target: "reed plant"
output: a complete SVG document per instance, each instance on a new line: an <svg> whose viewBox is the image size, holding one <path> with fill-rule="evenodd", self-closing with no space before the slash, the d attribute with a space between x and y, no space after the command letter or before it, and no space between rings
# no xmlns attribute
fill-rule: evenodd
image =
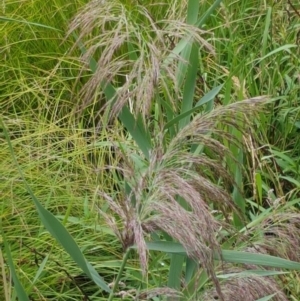
<svg viewBox="0 0 300 301"><path fill-rule="evenodd" d="M297 300L300 294L297 272L300 268L298 235L299 227L299 181L298 154L299 110L298 7L289 1L271 4L258 0L235 2L225 1L130 1L126 0L98 1L74 1L69 4L56 0L46 4L42 1L8 1L3 1L0 28L3 38L1 66L1 141L1 243L3 247L0 254L1 271L0 284L3 300L213 300Z"/></svg>

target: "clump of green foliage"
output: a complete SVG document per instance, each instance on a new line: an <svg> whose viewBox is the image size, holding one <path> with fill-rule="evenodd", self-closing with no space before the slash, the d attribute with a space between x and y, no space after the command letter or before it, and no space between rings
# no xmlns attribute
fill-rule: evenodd
<svg viewBox="0 0 300 301"><path fill-rule="evenodd" d="M299 15L297 6L290 1L274 3L271 7L261 0L241 1L174 1L80 0L67 4L62 1L6 1L1 5L0 29L3 39L1 67L0 164L1 215L0 292L3 300L159 300L296 300L300 294L297 272L300 268L299 247L299 131Z"/></svg>

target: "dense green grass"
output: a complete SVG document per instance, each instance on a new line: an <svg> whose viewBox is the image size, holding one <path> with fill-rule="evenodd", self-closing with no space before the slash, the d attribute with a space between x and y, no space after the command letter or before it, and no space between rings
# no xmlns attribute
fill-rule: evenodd
<svg viewBox="0 0 300 301"><path fill-rule="evenodd" d="M69 4L59 1L7 1L2 2L0 24L1 41L0 80L1 131L0 136L0 200L1 208L0 299L8 300L29 300L19 295L23 292L33 300L129 300L138 299L165 300L163 295L169 295L168 300L178 300L173 294L180 292L183 300L216 300L219 287L224 291L224 300L233 300L231 282L222 279L220 285L216 276L266 266L299 270L298 265L268 257L259 257L260 252L300 262L300 243L297 238L300 181L299 156L300 143L299 78L299 15L289 0L271 4L261 0L241 1L161 1L116 1L104 2L73 1ZM271 300L298 300L300 295L297 271L258 280L264 287L250 287L249 301L276 294L277 285L283 290ZM109 285L111 292L105 292L104 286L94 284L85 273L80 262L82 253L102 278L89 277ZM62 228L54 221L47 223L54 215L80 247L77 252L68 249L60 238ZM219 264L220 248L226 262L225 266ZM254 252L253 262L250 255L231 251ZM250 99L267 94L268 103L264 98ZM173 56L174 51L182 57Z"/></svg>

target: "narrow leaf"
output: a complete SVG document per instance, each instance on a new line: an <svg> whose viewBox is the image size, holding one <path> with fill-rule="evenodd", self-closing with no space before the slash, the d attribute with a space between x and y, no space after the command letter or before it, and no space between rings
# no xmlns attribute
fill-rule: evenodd
<svg viewBox="0 0 300 301"><path fill-rule="evenodd" d="M190 56L192 48L192 44L188 43L181 53L182 60L179 61L177 70L176 71L176 76L178 87L181 87L185 77L186 77L186 73L189 66L186 62L190 62L190 66L191 65L190 58ZM199 10L199 0L189 0L188 2L187 23L188 24L193 24L197 21Z"/></svg>
<svg viewBox="0 0 300 301"><path fill-rule="evenodd" d="M269 255L262 254L258 254L246 252L229 250L221 250L221 254L222 260L226 262L246 264L251 264L261 266L265 266L293 270L300 270L300 263ZM147 242L147 249L150 250L161 251L167 253L183 254L187 254L186 251L182 245L176 242L166 241L158 241L154 242ZM215 253L214 256L215 260L221 260L219 254ZM136 248L134 245L132 248Z"/></svg>
<svg viewBox="0 0 300 301"><path fill-rule="evenodd" d="M156 241L154 242L147 242L146 245L148 250L159 251L167 253L183 254L184 256L186 253L186 252L184 248L181 244L171 241ZM132 248L136 249L136 247L135 245L130 248Z"/></svg>
<svg viewBox="0 0 300 301"><path fill-rule="evenodd" d="M240 214L234 213L234 222L235 226L239 229L241 229L244 225L243 219L245 218L245 210L246 206L245 201L243 196L240 192L243 186L243 178L242 174L241 167L243 163L243 153L242 149L238 149L236 155L238 163L234 165L235 169L234 171L235 175L234 179L236 184L233 191L232 196L234 202L239 210ZM242 220L241 217L241 213L242 215Z"/></svg>
<svg viewBox="0 0 300 301"><path fill-rule="evenodd" d="M136 120L134 117L131 113L127 106L124 106L122 110L119 115L119 118L139 147L147 159L149 159L149 152L152 148L151 143L150 136L149 132L145 129L141 116L139 116Z"/></svg>
<svg viewBox="0 0 300 301"><path fill-rule="evenodd" d="M262 205L262 180L261 175L258 171L255 175L256 189L258 194L259 204Z"/></svg>
<svg viewBox="0 0 300 301"><path fill-rule="evenodd" d="M194 259L188 258L186 260L186 264L185 281L186 283L190 282L193 276L195 271L197 270L198 264Z"/></svg>
<svg viewBox="0 0 300 301"><path fill-rule="evenodd" d="M12 22L26 24L24 25L29 25L33 26L40 27L53 30L60 32L62 32L63 31L56 28L42 24L33 22L28 22L30 21L16 19L4 17L5 16L0 16L0 21Z"/></svg>
<svg viewBox="0 0 300 301"><path fill-rule="evenodd" d="M266 296L262 298L255 300L258 301L267 301L272 299L276 294L275 292L274 294Z"/></svg>
<svg viewBox="0 0 300 301"><path fill-rule="evenodd" d="M256 270L247 270L237 273L231 273L219 275L217 277L221 279L225 279L237 277L241 278L242 277L248 277L252 275L262 276L266 277L267 276L272 276L277 275L288 274L288 272L278 271L257 270Z"/></svg>
<svg viewBox="0 0 300 301"><path fill-rule="evenodd" d="M185 257L184 255L172 254L171 257L171 262L169 271L168 282L168 287L176 289L178 289L180 288L182 272L183 265Z"/></svg>
<svg viewBox="0 0 300 301"><path fill-rule="evenodd" d="M206 94L196 103L195 107L177 116L171 120L166 124L164 128L165 130L171 127L175 124L176 124L181 120L187 116L188 116L195 112L201 106L214 99L217 94L219 93L223 86L223 84L214 88Z"/></svg>
<svg viewBox="0 0 300 301"><path fill-rule="evenodd" d="M185 82L183 93L183 98L181 110L181 114L192 109L194 97L197 78L198 63L199 57L198 58L199 47L195 44L193 44L191 50L189 65ZM190 119L190 115L180 120L179 125L179 129L181 129L189 123Z"/></svg>
<svg viewBox="0 0 300 301"><path fill-rule="evenodd" d="M221 0L216 0L211 6L199 20L198 22L197 20L196 26L200 28L204 25L206 21L214 11L220 4L223 1Z"/></svg>
<svg viewBox="0 0 300 301"><path fill-rule="evenodd" d="M281 46L270 52L264 56L258 59L256 59L252 62L256 62L256 61L260 62L269 57L279 52L284 51L289 51L290 48L294 48L298 47L297 45L293 44L287 44L282 46Z"/></svg>
<svg viewBox="0 0 300 301"><path fill-rule="evenodd" d="M22 301L29 301L29 299L22 285L19 280L14 267L13 260L11 254L10 249L5 236L2 232L4 244L7 260L11 273L14 284L15 289L19 300Z"/></svg>
<svg viewBox="0 0 300 301"><path fill-rule="evenodd" d="M201 106L212 100L216 97L223 87L224 85L222 84L216 87L215 87L207 93L197 102L196 107Z"/></svg>
<svg viewBox="0 0 300 301"><path fill-rule="evenodd" d="M188 3L187 19L187 23L190 24L195 24L195 23L197 20L199 12L199 8L200 4L199 0L189 0Z"/></svg>
<svg viewBox="0 0 300 301"><path fill-rule="evenodd" d="M32 284L35 284L36 282L39 278L44 269L49 257L49 254L47 254L40 265L35 277L33 281L32 280Z"/></svg>
<svg viewBox="0 0 300 301"><path fill-rule="evenodd" d="M265 25L264 34L263 32L262 47L262 55L264 56L266 52L268 39L269 36L270 26L272 26L272 7L269 7L267 11Z"/></svg>
<svg viewBox="0 0 300 301"><path fill-rule="evenodd" d="M14 162L17 168L26 188L32 199L35 205L40 218L45 227L49 232L63 247L69 254L81 269L100 287L104 290L110 293L110 289L91 264L87 261L76 243L73 238L66 229L53 214L43 207L36 197L28 184L15 156L14 152L8 133L4 124L1 119L1 122L6 140L7 140L10 151Z"/></svg>
<svg viewBox="0 0 300 301"><path fill-rule="evenodd" d="M234 263L251 264L260 266L264 266L293 270L300 270L300 263L269 255L262 254L258 254L246 252L237 251L229 250L222 250L221 254L224 261ZM215 259L220 259L216 253Z"/></svg>

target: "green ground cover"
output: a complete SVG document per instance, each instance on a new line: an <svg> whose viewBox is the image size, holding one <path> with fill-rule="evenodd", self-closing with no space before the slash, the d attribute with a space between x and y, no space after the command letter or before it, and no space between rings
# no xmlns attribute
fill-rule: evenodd
<svg viewBox="0 0 300 301"><path fill-rule="evenodd" d="M299 212L300 168L299 50L300 6L294 1L264 1L260 0L222 1L177 0L147 1L119 0L106 1L18 0L3 0L0 9L0 203L1 209L0 230L0 300L227 300L293 300L300 300L299 272L300 266Z"/></svg>

